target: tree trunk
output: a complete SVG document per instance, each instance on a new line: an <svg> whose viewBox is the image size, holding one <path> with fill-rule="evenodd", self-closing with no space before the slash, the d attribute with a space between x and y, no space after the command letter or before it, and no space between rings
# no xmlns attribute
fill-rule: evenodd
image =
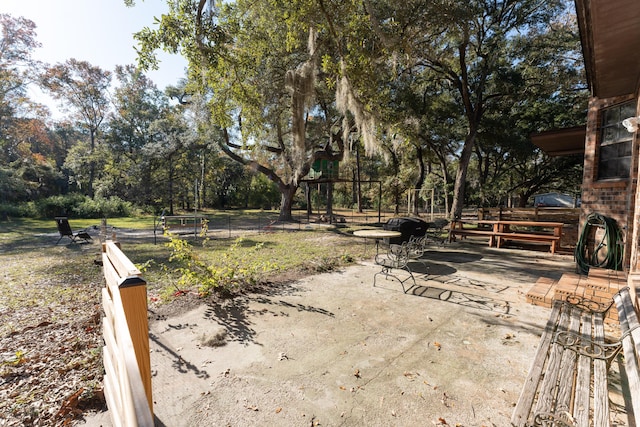
<svg viewBox="0 0 640 427"><path fill-rule="evenodd" d="M305 184L305 193L307 209L307 215L309 218L312 214L312 204L311 191L311 187L307 181Z"/></svg>
<svg viewBox="0 0 640 427"><path fill-rule="evenodd" d="M421 191L424 181L426 174L425 166L422 147L418 144L416 147L416 152L418 164L418 176L415 183L415 189L413 201L413 210L416 215L420 214L419 213L419 195Z"/></svg>
<svg viewBox="0 0 640 427"><path fill-rule="evenodd" d="M169 213L170 215L174 215L174 203L173 180L173 167L172 158L173 157L169 156L169 171L168 182L169 204Z"/></svg>
<svg viewBox="0 0 640 427"><path fill-rule="evenodd" d="M332 223L333 215L333 182L327 182L327 204L326 213L329 219L329 223Z"/></svg>
<svg viewBox="0 0 640 427"><path fill-rule="evenodd" d="M458 166L454 187L453 203L451 210L451 215L454 219L461 217L464 205L466 177L475 141L475 131L471 131L465 141Z"/></svg>
<svg viewBox="0 0 640 427"><path fill-rule="evenodd" d="M292 212L292 206L294 197L298 187L293 184L289 184L280 187L281 199L279 221L291 222L293 221Z"/></svg>
<svg viewBox="0 0 640 427"><path fill-rule="evenodd" d="M361 181L361 174L360 155L359 144L356 144L356 174L357 184L356 182L357 188L357 204L358 214L363 212L362 200Z"/></svg>
<svg viewBox="0 0 640 427"><path fill-rule="evenodd" d="M518 205L519 208L525 208L527 203L528 198L525 192L520 191L522 192L519 192Z"/></svg>
<svg viewBox="0 0 640 427"><path fill-rule="evenodd" d="M396 216L399 215L400 210L401 196L399 186L395 182L393 187L394 199L394 213Z"/></svg>
<svg viewBox="0 0 640 427"><path fill-rule="evenodd" d="M96 166L95 161L93 156L95 148L95 130L90 128L90 155L91 157L89 163L89 172L88 191L88 195L92 200L94 197L94 186L95 174Z"/></svg>
<svg viewBox="0 0 640 427"><path fill-rule="evenodd" d="M450 212L450 208L451 202L449 194L449 184L448 175L444 173L443 178L443 189L445 208L445 212L448 213Z"/></svg>
<svg viewBox="0 0 640 427"><path fill-rule="evenodd" d="M204 150L201 154L201 164L200 185L198 195L198 203L200 207L207 207L208 205L206 198L206 166L207 168L206 157Z"/></svg>
<svg viewBox="0 0 640 427"><path fill-rule="evenodd" d="M357 180L356 171L355 169L351 169L352 180L351 183L351 206L358 206L358 195L357 197L358 189L358 184Z"/></svg>

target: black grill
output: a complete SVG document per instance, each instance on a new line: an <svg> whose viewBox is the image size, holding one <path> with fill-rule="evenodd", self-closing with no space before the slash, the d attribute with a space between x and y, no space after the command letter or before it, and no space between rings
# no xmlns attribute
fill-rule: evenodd
<svg viewBox="0 0 640 427"><path fill-rule="evenodd" d="M400 244L409 240L411 236L421 237L425 235L429 225L428 223L418 218L406 217L401 217L397 218L390 218L383 226L383 230L398 231L402 234L400 237L388 238L384 239L385 243L390 244Z"/></svg>

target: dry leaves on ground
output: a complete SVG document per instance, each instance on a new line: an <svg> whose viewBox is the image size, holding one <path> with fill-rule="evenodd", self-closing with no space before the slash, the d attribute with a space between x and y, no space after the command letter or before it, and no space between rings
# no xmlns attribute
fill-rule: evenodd
<svg viewBox="0 0 640 427"><path fill-rule="evenodd" d="M5 271L0 298L0 423L3 427L24 426L54 426L69 425L86 411L103 409L105 405L102 390L102 355L101 312L99 298L101 270L91 264L92 253L74 253L48 261L45 257L26 260L19 256L4 256L1 260ZM78 262L73 268L67 267Z"/></svg>

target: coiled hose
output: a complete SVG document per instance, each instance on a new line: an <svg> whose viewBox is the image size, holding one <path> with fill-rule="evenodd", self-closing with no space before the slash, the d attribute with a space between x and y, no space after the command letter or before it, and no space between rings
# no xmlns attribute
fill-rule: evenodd
<svg viewBox="0 0 640 427"><path fill-rule="evenodd" d="M595 213L593 213L588 216L578 240L574 254L574 258L577 264L577 269L580 274L588 274L590 266L599 267L615 270L621 270L623 254L623 242L622 235L614 219ZM590 259L587 259L587 240L593 226L605 229L601 241L595 243ZM599 261L599 254L606 248L606 255Z"/></svg>

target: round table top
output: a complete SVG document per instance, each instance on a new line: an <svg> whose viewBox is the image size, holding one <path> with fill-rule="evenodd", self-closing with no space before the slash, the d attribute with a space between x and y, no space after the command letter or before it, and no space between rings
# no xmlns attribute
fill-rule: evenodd
<svg viewBox="0 0 640 427"><path fill-rule="evenodd" d="M402 236L402 233L398 231L377 229L364 229L362 230L357 230L353 232L354 237L355 236L369 238L387 238L398 237Z"/></svg>

